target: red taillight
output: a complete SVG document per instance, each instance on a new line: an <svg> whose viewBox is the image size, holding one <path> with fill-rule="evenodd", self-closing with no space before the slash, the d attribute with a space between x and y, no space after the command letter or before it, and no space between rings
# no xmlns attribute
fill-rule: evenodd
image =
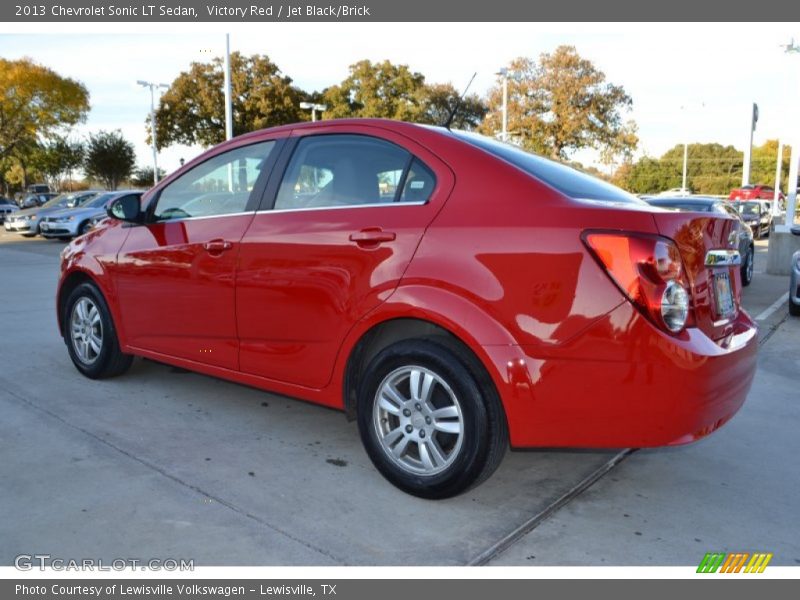
<svg viewBox="0 0 800 600"><path fill-rule="evenodd" d="M652 235L617 232L590 232L583 234L584 242L612 279L638 309L661 329L676 335L690 324L691 316L689 288L677 246L669 239Z"/></svg>

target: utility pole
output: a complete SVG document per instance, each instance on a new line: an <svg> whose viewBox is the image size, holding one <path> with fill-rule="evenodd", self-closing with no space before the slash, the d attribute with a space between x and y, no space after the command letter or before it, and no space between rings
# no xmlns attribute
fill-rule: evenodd
<svg viewBox="0 0 800 600"><path fill-rule="evenodd" d="M751 160L753 141L753 136L759 116L758 105L754 102L752 105L749 136L749 142L745 149L744 157L742 181L742 187L746 186L750 184Z"/></svg>
<svg viewBox="0 0 800 600"><path fill-rule="evenodd" d="M233 137L232 109L231 76L230 53L230 34L226 34L224 69L224 91L225 113L225 139L228 140Z"/></svg>
<svg viewBox="0 0 800 600"><path fill-rule="evenodd" d="M158 172L157 149L156 115L155 114L155 91L159 88L168 88L169 86L165 84L159 84L138 79L137 84L150 89L151 97L150 117L151 123L151 135L153 159L153 168L154 172L153 181L154 185L158 184L159 176Z"/></svg>

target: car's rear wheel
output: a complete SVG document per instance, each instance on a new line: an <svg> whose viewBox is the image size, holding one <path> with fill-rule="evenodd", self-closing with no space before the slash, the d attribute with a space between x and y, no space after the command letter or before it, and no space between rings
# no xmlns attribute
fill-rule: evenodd
<svg viewBox="0 0 800 600"><path fill-rule="evenodd" d="M358 419L362 440L373 463L386 479L408 493L425 498L438 499L454 496L483 481L498 467L507 447L507 431L504 415L494 388L476 373L478 367L465 350L440 338L425 338L398 342L380 352L370 363L359 388Z"/></svg>
<svg viewBox="0 0 800 600"><path fill-rule="evenodd" d="M83 283L75 288L67 298L64 308L64 336L70 357L78 370L89 378L98 379L116 376L128 370L132 363L133 356L122 353L108 306L99 290L92 283Z"/></svg>
<svg viewBox="0 0 800 600"><path fill-rule="evenodd" d="M741 268L741 277L743 286L749 286L752 280L754 269L754 249L751 245L745 257L744 263Z"/></svg>

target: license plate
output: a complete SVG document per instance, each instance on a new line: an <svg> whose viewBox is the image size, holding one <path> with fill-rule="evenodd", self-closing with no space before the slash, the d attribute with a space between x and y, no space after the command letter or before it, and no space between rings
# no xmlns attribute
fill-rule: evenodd
<svg viewBox="0 0 800 600"><path fill-rule="evenodd" d="M732 291L728 272L723 272L714 274L714 286L717 311L719 316L726 317L731 316L735 310Z"/></svg>

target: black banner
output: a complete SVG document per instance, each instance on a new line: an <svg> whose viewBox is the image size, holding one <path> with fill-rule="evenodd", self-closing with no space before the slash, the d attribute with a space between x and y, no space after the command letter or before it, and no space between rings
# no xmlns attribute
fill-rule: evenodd
<svg viewBox="0 0 800 600"><path fill-rule="evenodd" d="M497 0L482 2L475 0L352 0L348 3L322 2L314 0L176 0L155 2L148 0L142 2L93 0L35 0L31 2L20 1L0 4L0 20L11 22L325 22L486 22L623 21L673 21L677 22L704 21L800 21L800 3L783 0L762 0L758 3L700 2L696 0L671 0L667 2L643 2L639 0L572 0L568 2ZM678 43L677 38L663 43Z"/></svg>
<svg viewBox="0 0 800 600"><path fill-rule="evenodd" d="M575 580L567 581L534 579L490 580L455 579L451 580L330 580L320 579L298 580L192 580L188 579L120 580L7 580L0 582L0 595L3 599L56 600L167 600L213 598L236 598L246 600L267 600L273 598L284 600L332 599L337 600L399 600L437 598L456 598L460 600L503 598L565 597L570 598L646 598L650 600L664 600L723 597L730 600L758 597L762 599L798 597L798 580L724 578L713 575L699 580Z"/></svg>

